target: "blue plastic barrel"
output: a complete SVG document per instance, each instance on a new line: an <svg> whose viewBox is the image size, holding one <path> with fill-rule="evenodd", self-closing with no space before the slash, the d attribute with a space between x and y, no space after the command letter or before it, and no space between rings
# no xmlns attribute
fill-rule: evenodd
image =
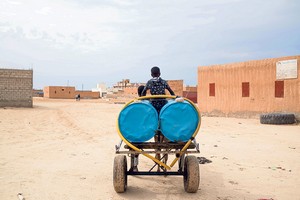
<svg viewBox="0 0 300 200"><path fill-rule="evenodd" d="M124 137L126 139L130 142L144 142L151 139L154 135L158 127L158 114L154 107L153 107L149 101L145 100L143 101L133 102L127 106L120 112L118 120L119 126L120 131Z"/></svg>
<svg viewBox="0 0 300 200"><path fill-rule="evenodd" d="M186 100L182 102L177 102L173 100L169 100L167 104L161 109L160 114L160 127L161 131L166 138L172 142L185 142L189 140L197 128L199 122L199 118L198 111Z"/></svg>

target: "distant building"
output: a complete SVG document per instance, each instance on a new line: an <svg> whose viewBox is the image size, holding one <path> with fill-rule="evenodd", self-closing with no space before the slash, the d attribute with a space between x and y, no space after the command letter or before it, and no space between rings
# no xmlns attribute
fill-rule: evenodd
<svg viewBox="0 0 300 200"><path fill-rule="evenodd" d="M300 55L296 56L292 56L259 60L219 65L203 66L198 67L198 104L201 112L221 116L240 115L248 116L271 112L291 112L300 115Z"/></svg>
<svg viewBox="0 0 300 200"><path fill-rule="evenodd" d="M43 92L44 90L44 97L46 98L65 99L74 99L76 95L80 94L81 99L98 99L100 96L100 92L86 91L79 90L75 90L75 87L71 86L45 86Z"/></svg>
<svg viewBox="0 0 300 200"><path fill-rule="evenodd" d="M43 97L44 95L44 94L43 90L41 90L33 89L32 94L33 97Z"/></svg>
<svg viewBox="0 0 300 200"><path fill-rule="evenodd" d="M75 87L71 86L45 86L43 92L44 90L44 97L47 98L65 99L74 99L76 94L75 91Z"/></svg>
<svg viewBox="0 0 300 200"><path fill-rule="evenodd" d="M113 98L122 97L133 98L138 97L138 95L137 90L140 85L146 85L146 83L130 83L130 79L123 79L123 80L114 85L112 92L108 92L108 97ZM176 96L181 96L189 99L195 103L197 102L197 87L189 86L184 87L183 80L167 80L168 83L171 88L174 92ZM150 95L150 91L148 91L146 95ZM170 95L168 91L166 91L166 95Z"/></svg>
<svg viewBox="0 0 300 200"><path fill-rule="evenodd" d="M92 92L99 92L99 96L101 97L105 97L107 95L108 91L106 86L105 83L99 83L101 84L97 84L97 87L92 89Z"/></svg>
<svg viewBox="0 0 300 200"><path fill-rule="evenodd" d="M123 80L116 83L113 87L111 91L116 95L114 96L120 96L124 97L133 98L138 96L137 92L137 88L141 85L145 85L145 83L130 83L130 79L123 79ZM111 95L112 94L108 95L111 96Z"/></svg>
<svg viewBox="0 0 300 200"><path fill-rule="evenodd" d="M123 88L121 89L128 87L130 87L130 79L124 79L122 81L116 82L118 83L113 86L115 88Z"/></svg>

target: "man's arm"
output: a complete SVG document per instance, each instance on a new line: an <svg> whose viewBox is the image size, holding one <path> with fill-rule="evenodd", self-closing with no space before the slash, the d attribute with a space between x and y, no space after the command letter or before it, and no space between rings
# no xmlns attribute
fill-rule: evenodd
<svg viewBox="0 0 300 200"><path fill-rule="evenodd" d="M141 96L146 96L147 90L148 88L149 90L149 84L147 81L147 83L142 92L141 91Z"/></svg>
<svg viewBox="0 0 300 200"><path fill-rule="evenodd" d="M145 87L142 92L141 95L142 96L146 96L147 89L145 88L147 87Z"/></svg>
<svg viewBox="0 0 300 200"><path fill-rule="evenodd" d="M169 92L170 94L174 96L175 94L168 84L167 82L166 84L166 88Z"/></svg>

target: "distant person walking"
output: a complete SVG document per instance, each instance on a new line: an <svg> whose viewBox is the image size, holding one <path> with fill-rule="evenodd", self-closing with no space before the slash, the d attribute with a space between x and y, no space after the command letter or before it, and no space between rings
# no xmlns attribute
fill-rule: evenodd
<svg viewBox="0 0 300 200"><path fill-rule="evenodd" d="M79 94L77 95L76 95L75 99L77 100L75 101L80 101L80 94Z"/></svg>

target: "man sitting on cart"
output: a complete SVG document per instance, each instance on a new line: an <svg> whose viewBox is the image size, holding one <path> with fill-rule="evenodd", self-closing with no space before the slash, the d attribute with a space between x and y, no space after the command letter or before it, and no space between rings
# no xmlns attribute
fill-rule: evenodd
<svg viewBox="0 0 300 200"><path fill-rule="evenodd" d="M160 71L159 67L155 66L151 68L151 73L152 79L149 80L143 90L141 94L141 96L146 96L147 90L150 90L150 94L153 95L166 95L165 89L166 90L167 89L168 90L170 94L175 96L175 94L171 88L170 87L166 80L162 79L160 76ZM167 103L167 100L163 98L156 98L154 99L150 99L150 102L157 111L159 115L161 108ZM155 142L162 143L165 139L160 130L157 130L156 134L154 137ZM161 156L158 152L155 157L160 160ZM167 153L164 157L165 163L167 160ZM158 167L158 171L160 171L160 167ZM160 148L156 150L160 151Z"/></svg>

